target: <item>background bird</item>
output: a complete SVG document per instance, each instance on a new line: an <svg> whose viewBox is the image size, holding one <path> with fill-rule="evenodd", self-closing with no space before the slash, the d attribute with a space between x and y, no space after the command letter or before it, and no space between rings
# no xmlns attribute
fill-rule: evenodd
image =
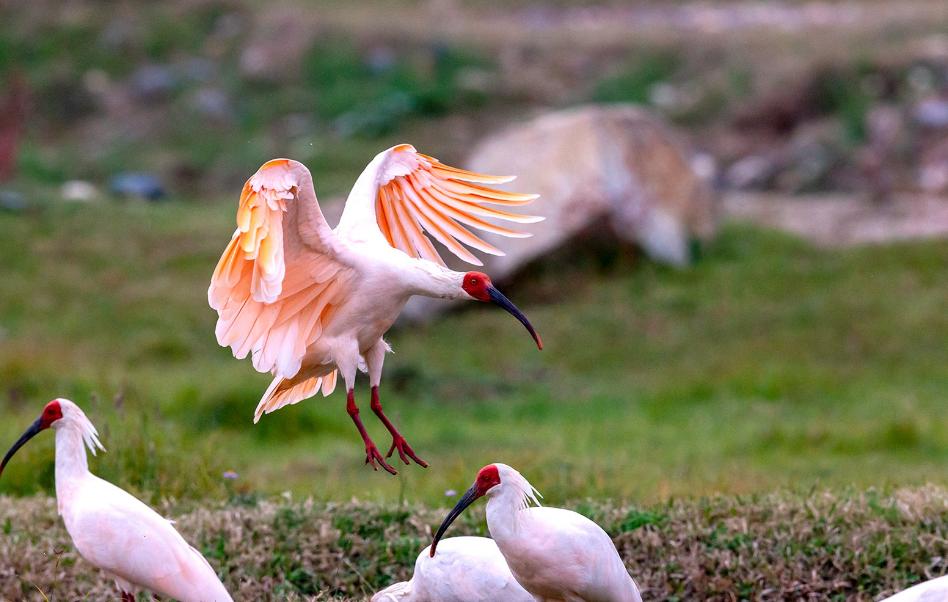
<svg viewBox="0 0 948 602"><path fill-rule="evenodd" d="M452 522L477 499L486 495L489 499L486 512L489 531L517 581L540 602L642 602L639 590L629 574L610 537L595 523L576 512L555 508L539 507L538 493L520 473L506 464L494 463L486 466L480 470L474 483L462 497L440 526L430 547L430 553L434 558L439 541Z"/></svg>
<svg viewBox="0 0 948 602"><path fill-rule="evenodd" d="M56 431L55 479L58 510L77 549L83 558L112 577L122 594L122 600L134 601L136 589L145 589L186 602L230 602L231 598L207 560L184 540L168 521L132 495L89 472L85 445L95 454L97 448L104 451L95 428L80 408L70 400L60 398L49 402L40 416L11 447L0 464L0 475L10 459L26 442L45 429L52 428Z"/></svg>
<svg viewBox="0 0 948 602"><path fill-rule="evenodd" d="M482 264L464 245L487 253L504 254L460 224L514 238L530 235L493 224L484 217L529 224L543 219L498 209L489 205L516 206L531 202L536 195L502 192L485 185L508 182L514 177L485 175L449 167L403 143L378 154L360 175L349 195L339 224L332 230L319 209L310 173L301 163L281 158L267 162L245 183L238 207L237 227L216 268L208 291L209 303L220 314L215 331L219 344L231 347L236 358L251 356L257 371L274 373L274 379L258 404L254 418L315 395L332 393L340 372L347 390L347 410L364 441L367 463L377 470L376 462L392 474L397 472L386 462L364 428L353 394L357 368L368 372L373 411L393 437L387 457L396 451L403 462L426 466L383 412L378 392L384 356L390 349L382 338L412 295L493 302L517 317L542 350L542 342L525 315L494 286L486 273L450 271L445 265L428 234L461 259L476 265Z"/></svg>
<svg viewBox="0 0 948 602"><path fill-rule="evenodd" d="M370 602L534 602L534 598L514 578L495 542L489 538L465 536L444 539L440 544L439 555L431 557L427 546L418 556L411 580L394 584L374 595Z"/></svg>

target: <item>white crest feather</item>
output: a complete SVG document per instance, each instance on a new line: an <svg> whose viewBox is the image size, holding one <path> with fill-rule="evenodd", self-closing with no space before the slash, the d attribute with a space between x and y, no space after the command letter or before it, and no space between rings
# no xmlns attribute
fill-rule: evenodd
<svg viewBox="0 0 948 602"><path fill-rule="evenodd" d="M518 510L523 510L533 505L538 506L542 506L538 498L542 499L542 494L534 487L533 487L521 473L508 465L500 463L494 463L498 468L500 475L501 483L516 490L520 495L520 504Z"/></svg>

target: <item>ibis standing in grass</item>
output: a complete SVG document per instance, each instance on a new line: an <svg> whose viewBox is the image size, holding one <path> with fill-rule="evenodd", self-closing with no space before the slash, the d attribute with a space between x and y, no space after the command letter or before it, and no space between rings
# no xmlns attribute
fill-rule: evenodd
<svg viewBox="0 0 948 602"><path fill-rule="evenodd" d="M374 595L370 602L534 602L534 597L517 582L494 541L488 538L464 536L444 539L440 543L439 554L432 558L427 547L418 555L411 580L394 584Z"/></svg>
<svg viewBox="0 0 948 602"><path fill-rule="evenodd" d="M509 237L525 237L529 234L498 225L488 219L530 223L543 219L496 208L528 204L537 195L503 192L487 185L508 182L513 177L484 175L453 168L402 143L375 156L354 184L337 227L331 229L319 208L310 171L296 161L277 159L265 163L245 184L239 203L236 229L215 270L208 292L210 306L219 313L215 337L239 359L250 356L257 371L273 373L274 379L259 402L254 419L317 394L330 395L340 372L347 391L347 411L364 441L367 463L395 474L365 430L353 395L357 369L368 372L372 410L393 437L387 458L397 451L401 460L427 466L383 412L379 392L384 355L390 350L383 337L412 295L493 302L508 311L526 327L540 349L543 343L524 314L480 272L457 272L446 267L429 236L461 259L477 266L482 263L464 245L490 254L504 254L462 225ZM477 333L465 333L458 344Z"/></svg>
<svg viewBox="0 0 948 602"><path fill-rule="evenodd" d="M596 523L577 513L559 508L539 507L536 491L519 472L507 465L496 463L485 466L480 470L474 483L447 516L437 531L430 548L430 553L434 558L439 541L449 526L469 505L482 496L488 496L486 514L489 531L517 581L540 602L641 602L640 593L609 536Z"/></svg>
<svg viewBox="0 0 948 602"><path fill-rule="evenodd" d="M56 431L55 481L58 510L77 549L83 558L112 577L121 593L123 601L135 601L135 590L144 589L185 602L230 602L231 598L207 560L184 540L170 522L127 492L93 475L88 468L85 446L95 454L97 448L104 450L92 423L75 403L61 398L48 403L40 416L13 445L0 463L0 476L11 457L28 441L43 430L51 428Z"/></svg>

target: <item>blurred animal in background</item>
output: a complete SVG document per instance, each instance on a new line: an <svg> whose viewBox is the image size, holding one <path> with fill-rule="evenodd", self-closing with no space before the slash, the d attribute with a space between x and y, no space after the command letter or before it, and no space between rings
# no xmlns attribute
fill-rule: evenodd
<svg viewBox="0 0 948 602"><path fill-rule="evenodd" d="M707 183L698 172L677 133L658 116L639 107L628 105L603 106L591 105L547 114L524 124L518 124L486 138L477 145L468 161L472 169L489 172L503 166L519 174L520 184L539 193L544 198L544 214L549 220L542 232L530 242L535 247L550 245L554 235L562 237L603 219L623 241L639 245L653 260L681 267L691 262L691 241L708 239L713 233L715 226L713 195Z"/></svg>
<svg viewBox="0 0 948 602"><path fill-rule="evenodd" d="M412 295L491 302L505 309L524 325L540 349L543 343L524 314L494 286L486 273L448 270L428 235L467 263L478 265L482 262L463 245L497 256L504 253L460 224L508 237L523 238L531 234L496 225L485 218L528 224L543 218L506 211L492 206L518 206L531 202L537 195L505 192L487 186L511 181L514 177L487 175L453 168L402 143L376 155L352 187L338 226L331 230L319 206L310 172L299 162L279 158L266 163L245 184L238 207L237 227L215 270L208 293L210 307L218 311L217 340L241 359L251 354L255 369L275 374L257 407L254 419L322 392L326 397L334 390L340 371L347 390L347 410L365 443L366 463L396 475L366 432L353 396L357 369L368 372L371 391L371 408L393 437L387 458L397 451L402 461L426 466L383 412L378 393L384 357L389 348L383 337Z"/></svg>
<svg viewBox="0 0 948 602"><path fill-rule="evenodd" d="M411 581L396 583L377 593L371 598L371 602L534 602L534 597L520 586L511 573L506 561L493 540L482 537L464 536L444 539L440 544L439 554L431 558L428 546L418 555Z"/></svg>
<svg viewBox="0 0 948 602"><path fill-rule="evenodd" d="M479 497L488 496L486 515L489 531L517 581L539 601L626 602L641 602L641 595L608 534L591 520L573 511L539 506L538 493L520 473L508 465L496 463L482 467L474 483L442 522L430 546L430 555L435 558L439 541L453 521Z"/></svg>
<svg viewBox="0 0 948 602"><path fill-rule="evenodd" d="M675 131L654 114L632 105L592 105L553 112L489 135L476 145L469 159L469 168L489 174L502 168L518 174L518 184L543 196L544 228L508 255L487 257L486 269L500 282L511 278L531 262L582 239L609 240L636 246L654 261L680 267L688 266L695 258L702 242L712 238L716 226L715 197L708 182L715 168L704 161L693 159ZM447 307L423 298L414 298L405 310L407 318L424 321ZM497 238L488 232L485 240L494 244Z"/></svg>
<svg viewBox="0 0 948 602"><path fill-rule="evenodd" d="M207 560L184 540L168 520L125 491L89 472L85 447L95 454L97 448L104 451L95 428L82 410L70 400L60 398L48 402L40 416L11 447L0 464L0 476L13 455L34 436L51 427L56 433L55 480L58 509L68 532L81 556L88 562L109 574L115 581L124 601L135 601L135 589L145 589L186 602L230 602L231 598Z"/></svg>
<svg viewBox="0 0 948 602"><path fill-rule="evenodd" d="M0 183L9 179L15 174L17 156L20 140L24 132L29 106L29 89L26 79L21 73L14 71L7 76L6 93L0 96Z"/></svg>
<svg viewBox="0 0 948 602"><path fill-rule="evenodd" d="M882 602L943 602L948 600L948 574L944 576L932 579L913 586L881 601Z"/></svg>

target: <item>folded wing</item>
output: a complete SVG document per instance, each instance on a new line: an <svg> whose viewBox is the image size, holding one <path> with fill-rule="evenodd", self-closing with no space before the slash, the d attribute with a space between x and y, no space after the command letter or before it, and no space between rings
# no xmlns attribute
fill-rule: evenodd
<svg viewBox="0 0 948 602"><path fill-rule="evenodd" d="M298 372L307 347L317 340L350 286L355 272L341 257L340 246L320 210L309 171L299 162L277 158L265 164L244 185L237 212L237 227L214 272L208 292L209 305L220 314L215 331L219 344L230 347L238 360L252 354L254 367L261 372L273 372L279 376L291 377Z"/></svg>

